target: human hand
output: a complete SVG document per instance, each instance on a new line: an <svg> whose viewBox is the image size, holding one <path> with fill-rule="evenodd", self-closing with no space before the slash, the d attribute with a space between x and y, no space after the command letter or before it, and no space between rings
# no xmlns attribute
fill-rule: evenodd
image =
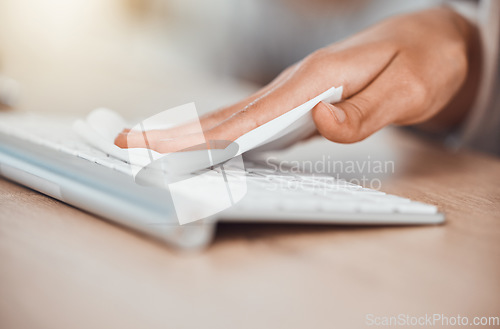
<svg viewBox="0 0 500 329"><path fill-rule="evenodd" d="M443 7L389 19L345 40L320 49L286 70L265 88L238 103L204 117L200 120L205 139L233 141L247 132L269 121L307 101L334 86L343 86L343 101L334 105L321 102L311 112L319 133L331 141L346 143L360 141L389 124L408 125L421 123L435 116L450 102L465 81L468 70L468 57L472 28L466 20L451 10ZM192 146L201 139L196 124L189 124L175 129L148 131L147 136L149 147L161 153L175 152ZM146 147L143 132L123 131L115 140L116 145L123 147Z"/></svg>

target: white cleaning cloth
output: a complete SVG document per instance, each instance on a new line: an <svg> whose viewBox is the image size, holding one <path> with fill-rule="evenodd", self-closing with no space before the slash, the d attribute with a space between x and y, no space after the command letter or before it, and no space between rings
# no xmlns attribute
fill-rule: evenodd
<svg viewBox="0 0 500 329"><path fill-rule="evenodd" d="M111 110L102 108L92 111L85 120L77 120L73 126L74 130L91 145L112 156L140 167L144 167L161 158L168 161L168 167L175 171L190 172L210 167L252 150L265 151L285 147L311 134L315 128L310 112L312 108L322 101L333 103L340 101L342 96L342 87L334 87L299 106L241 136L227 147L223 149L178 152L169 154L161 154L155 151L144 148L121 149L114 144L114 139L127 125L126 121L119 115ZM155 129L172 126L172 122L155 122ZM154 118L163 118L169 118L158 113ZM146 126L148 131L151 126L151 119ZM187 104L192 105L191 112L195 111L194 104ZM134 129L141 126L141 121ZM161 112L166 113L171 110Z"/></svg>

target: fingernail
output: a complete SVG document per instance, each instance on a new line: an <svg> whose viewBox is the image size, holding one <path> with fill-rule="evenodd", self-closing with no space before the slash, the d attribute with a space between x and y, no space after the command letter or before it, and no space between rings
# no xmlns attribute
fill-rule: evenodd
<svg viewBox="0 0 500 329"><path fill-rule="evenodd" d="M345 112L341 109L333 105L332 105L329 107L333 115L339 123L343 123L345 121L346 117L346 116Z"/></svg>

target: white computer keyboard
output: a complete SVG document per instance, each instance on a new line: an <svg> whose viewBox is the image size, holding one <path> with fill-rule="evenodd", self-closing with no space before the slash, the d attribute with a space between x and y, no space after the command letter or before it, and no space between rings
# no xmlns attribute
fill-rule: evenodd
<svg viewBox="0 0 500 329"><path fill-rule="evenodd" d="M414 201L409 199L366 188L324 175L279 173L255 163L245 162L248 191L242 201L224 213L222 217L235 217L252 219L259 218L272 218L274 214L285 214L291 218L296 217L303 218L305 213L309 213L311 218L336 215L340 218L345 218L347 223L358 215L365 214L365 222L370 223L369 218L381 219L385 215L392 219L396 215L411 215L429 216L429 222L441 222L437 219L438 210L436 206ZM110 156L88 145L71 130L73 120L57 117L41 116L30 114L25 115L0 113L0 132L75 156L117 171L129 176L133 174L133 165ZM214 175L221 174L215 167L212 171ZM387 223L398 222L388 219ZM420 218L417 222L423 222ZM231 175L230 171L225 173Z"/></svg>

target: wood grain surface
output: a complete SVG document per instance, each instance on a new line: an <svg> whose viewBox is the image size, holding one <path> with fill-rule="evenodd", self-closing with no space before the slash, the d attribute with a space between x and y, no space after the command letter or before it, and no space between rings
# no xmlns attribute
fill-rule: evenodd
<svg viewBox="0 0 500 329"><path fill-rule="evenodd" d="M447 215L447 224L436 226L399 227L340 227L330 226L225 224L219 225L215 241L207 250L195 253L175 252L158 242L107 222L57 201L5 180L0 180L0 328L259 328L367 328L367 314L382 316L440 314L447 316L500 316L500 159L467 151L453 152L404 132L391 132L392 149L398 160L396 172L383 179L383 191L435 204Z"/></svg>

